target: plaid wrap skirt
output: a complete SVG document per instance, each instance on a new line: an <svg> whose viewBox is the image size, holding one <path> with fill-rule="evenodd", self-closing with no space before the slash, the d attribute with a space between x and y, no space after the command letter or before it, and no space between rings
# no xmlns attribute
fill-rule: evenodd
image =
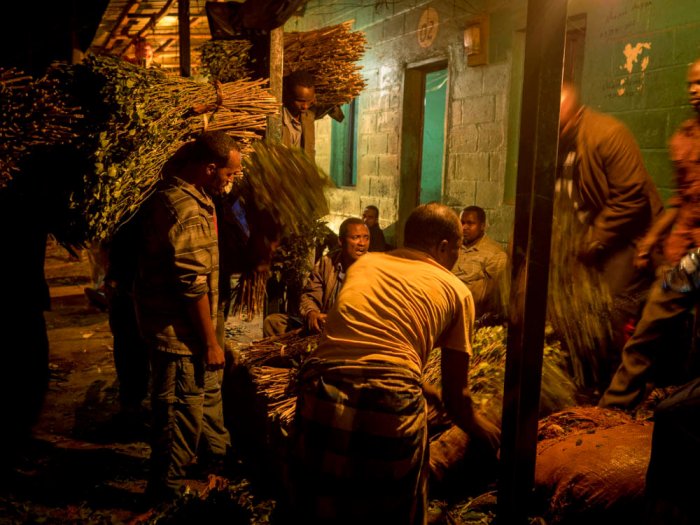
<svg viewBox="0 0 700 525"><path fill-rule="evenodd" d="M427 411L419 377L408 371L387 363L361 363L342 361L324 362L311 358L303 366L299 376L295 424L293 429L290 468L290 502L297 520L304 523L363 523L422 524L426 520L427 482Z"/></svg>

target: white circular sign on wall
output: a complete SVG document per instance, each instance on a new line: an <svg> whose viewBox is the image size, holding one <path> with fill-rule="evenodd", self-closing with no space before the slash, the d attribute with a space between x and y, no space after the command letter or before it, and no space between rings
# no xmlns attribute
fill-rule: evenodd
<svg viewBox="0 0 700 525"><path fill-rule="evenodd" d="M424 48L430 47L437 36L439 20L438 12L433 7L429 7L424 10L419 19L417 32L418 42L421 47Z"/></svg>

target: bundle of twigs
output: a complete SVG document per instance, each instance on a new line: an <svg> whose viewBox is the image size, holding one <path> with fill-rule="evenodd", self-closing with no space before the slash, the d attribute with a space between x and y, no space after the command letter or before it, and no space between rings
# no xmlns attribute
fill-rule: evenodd
<svg viewBox="0 0 700 525"><path fill-rule="evenodd" d="M251 373L253 380L257 387L257 391L265 398L268 412L268 418L279 423L282 429L286 429L293 420L296 401L296 395L293 390L295 385L294 379L297 372L297 368L280 368L265 366L251 368Z"/></svg>
<svg viewBox="0 0 700 525"><path fill-rule="evenodd" d="M583 265L577 256L584 243L583 238L587 230L563 199L557 198L555 202L555 210L553 221L547 318L569 352L574 379L579 386L585 386L591 381L595 384L599 379L597 375L600 358L598 348L604 347L611 334L610 320L613 301L607 286L601 279L601 274Z"/></svg>
<svg viewBox="0 0 700 525"><path fill-rule="evenodd" d="M500 424L502 404L505 367L507 329L503 326L483 327L475 332L473 344L473 351L468 378L468 384L471 391L475 407L484 415L495 423ZM577 389L567 372L566 352L561 348L561 344L552 338L549 329L544 351L544 355L540 402L540 414L547 414L575 404L574 395ZM431 354L424 373L424 381L436 385L441 382L440 365L440 350L436 349Z"/></svg>
<svg viewBox="0 0 700 525"><path fill-rule="evenodd" d="M154 188L164 164L179 147L204 130L223 130L246 144L262 137L268 116L280 111L276 99L263 89L264 82L245 80L225 84L196 82L190 79L165 75L159 70L143 68L111 57L89 57L79 64L54 68L54 76L61 79L76 98L89 118L84 129L81 144L86 156L93 160L93 171L85 174L82 188L76 188L72 205L88 218L87 238L102 239L109 237L117 227L131 216Z"/></svg>
<svg viewBox="0 0 700 525"><path fill-rule="evenodd" d="M204 67L204 73L224 83L247 78L252 77L253 73L249 66L249 62L250 58L249 53L252 45L250 41L242 39L234 39L230 40L211 40L204 43L200 48L201 54L201 61Z"/></svg>
<svg viewBox="0 0 700 525"><path fill-rule="evenodd" d="M297 329L278 336L270 337L251 343L247 350L241 354L241 364L252 368L261 366L273 359L282 358L299 366L312 350L317 346L320 339L320 334L308 335L302 334L301 329Z"/></svg>
<svg viewBox="0 0 700 525"><path fill-rule="evenodd" d="M266 288L270 273L269 271L249 271L240 276L233 291L234 297L231 307L232 314L240 316L239 318L251 321L264 312L264 303L266 296Z"/></svg>
<svg viewBox="0 0 700 525"><path fill-rule="evenodd" d="M289 32L284 34L284 74L287 75L299 70L309 71L314 74L316 97L319 105L330 106L346 104L359 95L366 85L360 73L361 67L357 63L365 53L366 39L362 31L351 31L351 22L345 23L307 32Z"/></svg>
<svg viewBox="0 0 700 525"><path fill-rule="evenodd" d="M59 90L55 79L44 77L36 79L16 69L0 69L0 190L19 172L22 160L40 147L71 143L77 136L76 124L82 116L79 110L70 103L67 94Z"/></svg>

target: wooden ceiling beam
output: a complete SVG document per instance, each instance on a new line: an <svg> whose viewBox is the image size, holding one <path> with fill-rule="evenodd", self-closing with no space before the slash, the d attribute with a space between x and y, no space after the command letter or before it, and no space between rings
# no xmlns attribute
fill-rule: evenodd
<svg viewBox="0 0 700 525"><path fill-rule="evenodd" d="M127 0L129 1L125 4L116 21L105 41L104 45L102 47L107 51L111 50L113 46L110 45L116 35L117 35L120 28L123 23L127 18L138 6L140 0Z"/></svg>
<svg viewBox="0 0 700 525"><path fill-rule="evenodd" d="M175 1L176 0L167 0L163 8L154 15L151 18L141 30L130 41L118 56L123 56L135 43L139 39L143 37L148 31L156 27L158 21L164 17L168 12Z"/></svg>

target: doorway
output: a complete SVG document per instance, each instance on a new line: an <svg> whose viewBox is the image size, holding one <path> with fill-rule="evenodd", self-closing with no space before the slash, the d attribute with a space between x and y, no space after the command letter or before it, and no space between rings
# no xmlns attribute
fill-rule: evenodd
<svg viewBox="0 0 700 525"><path fill-rule="evenodd" d="M400 172L401 178L399 198L397 241L402 244L403 224L410 213L417 205L432 201L441 201L443 190L445 147L445 136L448 75L447 64L444 60L410 66L406 70L404 82L404 96L402 112Z"/></svg>

